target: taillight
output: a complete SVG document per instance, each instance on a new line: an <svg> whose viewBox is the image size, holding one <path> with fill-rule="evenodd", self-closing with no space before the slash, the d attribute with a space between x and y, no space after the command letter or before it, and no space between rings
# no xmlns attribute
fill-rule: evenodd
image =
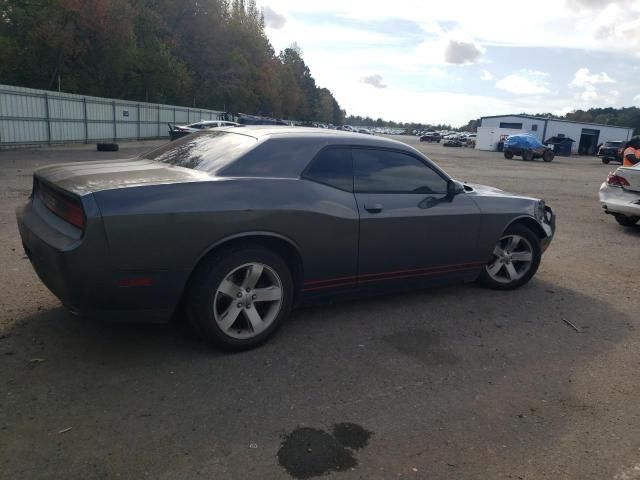
<svg viewBox="0 0 640 480"><path fill-rule="evenodd" d="M40 182L37 187L37 193L39 198L42 202L52 213L78 228L83 229L85 225L85 216L80 201L70 196L62 194Z"/></svg>
<svg viewBox="0 0 640 480"><path fill-rule="evenodd" d="M630 185L626 178L617 175L613 173L609 173L606 180L606 183L611 186L616 186L621 187L630 186Z"/></svg>

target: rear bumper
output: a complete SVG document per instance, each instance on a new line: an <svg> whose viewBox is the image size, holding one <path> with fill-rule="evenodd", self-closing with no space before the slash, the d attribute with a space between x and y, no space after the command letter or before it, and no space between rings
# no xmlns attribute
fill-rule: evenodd
<svg viewBox="0 0 640 480"><path fill-rule="evenodd" d="M600 189L599 194L600 202L602 207L606 213L627 215L628 216L640 216L640 192L631 192L619 187L613 187L603 183Z"/></svg>
<svg viewBox="0 0 640 480"><path fill-rule="evenodd" d="M186 272L135 272L112 269L108 261L109 255L100 218L88 219L88 227L83 238L74 240L66 237L52 228L30 200L26 205L19 207L16 212L17 222L24 249L37 275L44 284L62 303L69 310L78 316L115 320L151 322L163 322L169 320L176 308L186 279ZM151 286L122 286L123 279L135 279L142 276L151 278Z"/></svg>

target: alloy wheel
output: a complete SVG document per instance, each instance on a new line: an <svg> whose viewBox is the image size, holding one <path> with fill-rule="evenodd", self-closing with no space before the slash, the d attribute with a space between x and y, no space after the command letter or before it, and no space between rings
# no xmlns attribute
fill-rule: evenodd
<svg viewBox="0 0 640 480"><path fill-rule="evenodd" d="M493 258L485 267L488 275L498 283L507 284L518 281L528 273L532 265L533 259L533 248L530 242L525 238L519 235L511 234L500 238L493 251Z"/></svg>
<svg viewBox="0 0 640 480"><path fill-rule="evenodd" d="M261 263L248 263L240 266L228 273L217 288L213 303L214 317L219 327L226 335L238 339L247 339L257 336L268 328L276 318L281 308L283 297L283 287L281 279L273 268Z"/></svg>

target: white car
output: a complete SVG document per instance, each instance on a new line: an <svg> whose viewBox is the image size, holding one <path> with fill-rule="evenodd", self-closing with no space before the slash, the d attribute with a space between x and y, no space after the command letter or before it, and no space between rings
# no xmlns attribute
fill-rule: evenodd
<svg viewBox="0 0 640 480"><path fill-rule="evenodd" d="M630 227L636 224L640 218L640 162L632 167L621 167L614 171L609 173L606 180L601 186L599 193L600 202L606 213L613 215L617 222L621 225Z"/></svg>
<svg viewBox="0 0 640 480"><path fill-rule="evenodd" d="M182 125L178 126L169 124L169 131L170 139L173 140L201 130L220 127L233 127L241 125L235 122L220 120L201 120L201 121L187 125Z"/></svg>

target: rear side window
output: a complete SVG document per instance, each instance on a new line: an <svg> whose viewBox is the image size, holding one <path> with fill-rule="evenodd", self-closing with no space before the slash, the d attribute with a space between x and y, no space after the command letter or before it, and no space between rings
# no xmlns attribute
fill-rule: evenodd
<svg viewBox="0 0 640 480"><path fill-rule="evenodd" d="M255 147L257 141L255 137L223 131L205 130L201 133L196 133L170 143L143 155L142 158L186 168L214 173L229 165Z"/></svg>
<svg viewBox="0 0 640 480"><path fill-rule="evenodd" d="M411 155L392 151L368 149L353 149L353 156L355 175L355 186L356 192L365 193L412 193L427 194L446 193L447 181L424 163Z"/></svg>
<svg viewBox="0 0 640 480"><path fill-rule="evenodd" d="M318 154L304 172L302 177L343 190L353 192L353 163L350 149L344 148L330 148L322 151Z"/></svg>

